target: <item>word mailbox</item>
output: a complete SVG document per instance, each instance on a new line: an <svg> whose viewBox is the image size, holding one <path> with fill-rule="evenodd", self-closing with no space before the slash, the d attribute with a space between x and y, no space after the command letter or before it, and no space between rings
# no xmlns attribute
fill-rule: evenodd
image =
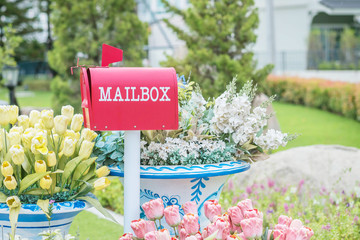
<svg viewBox="0 0 360 240"><path fill-rule="evenodd" d="M174 68L137 68L115 67L81 67L80 75L82 103L85 127L98 131L117 130L145 130L178 129L178 89L176 73Z"/></svg>

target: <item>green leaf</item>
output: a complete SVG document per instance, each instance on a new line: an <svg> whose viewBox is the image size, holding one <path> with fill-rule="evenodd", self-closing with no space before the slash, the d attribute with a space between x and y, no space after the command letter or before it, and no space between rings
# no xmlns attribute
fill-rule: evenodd
<svg viewBox="0 0 360 240"><path fill-rule="evenodd" d="M50 174L50 172L45 172L43 173L35 173L28 175L24 178L23 179L20 183L20 188L18 194L19 195L25 190L33 184L42 178L46 175Z"/></svg>
<svg viewBox="0 0 360 240"><path fill-rule="evenodd" d="M0 201L1 203L5 203L7 198L7 196L2 192L0 192Z"/></svg>
<svg viewBox="0 0 360 240"><path fill-rule="evenodd" d="M82 161L82 157L79 156L69 161L65 166L63 175L62 180L62 184L64 185L67 181L68 179L74 171L79 163Z"/></svg>
<svg viewBox="0 0 360 240"><path fill-rule="evenodd" d="M43 211L47 217L49 220L50 218L50 216L48 212L49 206L49 199L44 200L40 200L40 198L37 202L37 204Z"/></svg>
<svg viewBox="0 0 360 240"><path fill-rule="evenodd" d="M217 234L219 230L216 230L215 232L203 240L211 240L216 239Z"/></svg>
<svg viewBox="0 0 360 240"><path fill-rule="evenodd" d="M37 195L42 196L40 195L45 195L49 194L48 190L37 188L36 189L32 189L28 191L24 192L24 194L33 195ZM53 191L54 195L55 193L59 193L61 190L61 188L59 187L55 187ZM68 191L68 190L64 188L62 191L63 192Z"/></svg>
<svg viewBox="0 0 360 240"><path fill-rule="evenodd" d="M105 217L110 219L116 223L119 224L108 211L104 208L102 206L98 200L90 197L89 196L85 196L83 197L77 197L77 199L82 200L83 200L89 203L105 216Z"/></svg>
<svg viewBox="0 0 360 240"><path fill-rule="evenodd" d="M32 167L29 162L30 162L25 154L25 160L22 164L22 168L24 169L27 174L30 174L32 169Z"/></svg>
<svg viewBox="0 0 360 240"><path fill-rule="evenodd" d="M84 183L80 188L81 189L79 189L77 194L69 198L69 200L75 199L75 198L84 196L90 192L93 188L93 185L87 182L80 180L78 180Z"/></svg>
<svg viewBox="0 0 360 240"><path fill-rule="evenodd" d="M75 181L79 179L83 176L85 171L95 162L96 158L96 157L82 161L78 166L77 166L74 172L74 174L72 180L73 181Z"/></svg>
<svg viewBox="0 0 360 240"><path fill-rule="evenodd" d="M11 237L11 239L14 239L15 237L16 224L17 224L19 212L20 212L21 206L14 208L10 208L9 212L9 216L11 227L12 232Z"/></svg>

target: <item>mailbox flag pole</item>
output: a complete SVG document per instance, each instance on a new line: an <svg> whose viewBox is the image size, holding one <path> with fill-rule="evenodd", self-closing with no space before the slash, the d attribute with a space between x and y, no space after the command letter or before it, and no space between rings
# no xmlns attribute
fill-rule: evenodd
<svg viewBox="0 0 360 240"><path fill-rule="evenodd" d="M125 131L124 138L124 232L132 232L130 225L132 220L136 220L140 218L140 160L140 131Z"/></svg>

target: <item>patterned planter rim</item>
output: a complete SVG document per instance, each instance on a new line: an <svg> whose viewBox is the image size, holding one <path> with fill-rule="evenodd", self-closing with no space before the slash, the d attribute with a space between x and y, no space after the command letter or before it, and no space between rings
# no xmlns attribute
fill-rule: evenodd
<svg viewBox="0 0 360 240"><path fill-rule="evenodd" d="M213 164L186 166L174 165L176 166L147 166L141 165L140 170L140 174L141 178L156 179L179 179L192 178L211 177L227 175L233 174L245 171L250 168L250 164L246 162L242 161L232 161L228 162L224 162ZM110 167L110 171L112 176L124 177L124 172L122 166L118 165L114 167Z"/></svg>

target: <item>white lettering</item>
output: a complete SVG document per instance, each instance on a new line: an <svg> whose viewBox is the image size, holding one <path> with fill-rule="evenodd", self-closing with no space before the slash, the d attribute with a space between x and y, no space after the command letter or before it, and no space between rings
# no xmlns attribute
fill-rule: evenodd
<svg viewBox="0 0 360 240"><path fill-rule="evenodd" d="M156 102L159 96L159 92L157 88L156 87L152 87L150 91L150 94L151 100L155 102L155 100ZM153 93L154 89L156 92L156 98L153 98Z"/></svg>
<svg viewBox="0 0 360 240"><path fill-rule="evenodd" d="M130 87L125 87L126 93L126 97L125 101L130 101L129 96L129 91Z"/></svg>
<svg viewBox="0 0 360 240"><path fill-rule="evenodd" d="M136 87L131 87L132 93L132 97L131 101L139 101L139 95L137 95L137 98L133 98L135 97L135 91Z"/></svg>
<svg viewBox="0 0 360 240"><path fill-rule="evenodd" d="M121 88L117 87L116 92L116 94L113 100L114 101L124 101L122 98L120 89ZM116 99L119 98L119 100Z"/></svg>
<svg viewBox="0 0 360 240"><path fill-rule="evenodd" d="M99 101L112 101L110 97L110 90L113 88L111 87L107 87L106 92L106 93L105 95L104 89L103 87L99 87L100 93L100 97Z"/></svg>
<svg viewBox="0 0 360 240"><path fill-rule="evenodd" d="M160 100L161 101L170 101L170 100L167 95L167 91L171 88L169 87L160 87L161 91L162 89L163 95Z"/></svg>
<svg viewBox="0 0 360 240"><path fill-rule="evenodd" d="M149 94L149 88L147 87L140 87L140 88L142 92L142 96L140 101L148 101L150 97ZM146 95L146 99L145 97Z"/></svg>

